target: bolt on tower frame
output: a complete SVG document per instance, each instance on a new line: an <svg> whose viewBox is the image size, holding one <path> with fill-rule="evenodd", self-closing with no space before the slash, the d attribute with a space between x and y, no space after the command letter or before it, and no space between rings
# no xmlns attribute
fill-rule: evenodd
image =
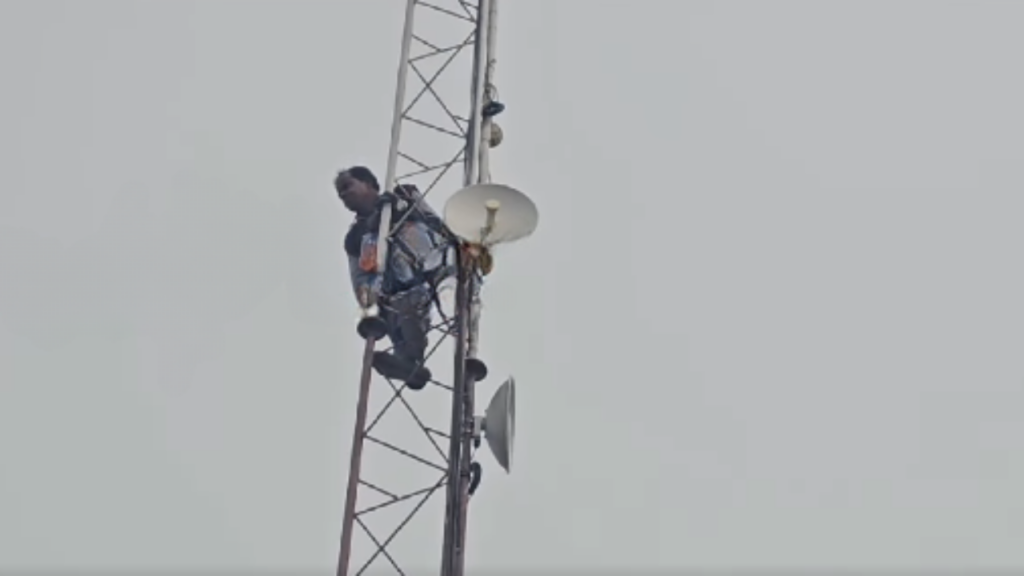
<svg viewBox="0 0 1024 576"><path fill-rule="evenodd" d="M431 542L439 527L434 521L411 527L438 492L446 491L440 576L463 576L468 501L483 472L472 456L480 441L474 417L474 384L486 377L486 367L477 357L480 285L488 254L461 243L453 252L457 265L453 305L444 306L437 302L426 363L435 377L427 389L416 391L375 374L371 364L381 336L367 333L358 396L337 572L337 576L359 576L378 564L387 564L400 575L425 566L403 567L397 551L399 536L408 531L416 532L418 549ZM488 153L503 138L492 118L503 110L493 85L497 0L407 0L385 185L391 191L397 184L415 183L428 203L438 207L438 193L490 181ZM388 238L396 226L389 207L382 208L377 264L381 270L387 258ZM414 464L417 470L375 472L373 465L383 452ZM409 426L393 438L383 438L382 421L397 411ZM369 517L383 514L401 504L413 507L372 526ZM442 399L427 407L426 391L442 392ZM427 455L410 447L414 436L426 449ZM392 486L399 480L416 485L401 490ZM455 362L438 351L447 343ZM354 540L364 535L364 556ZM431 408L442 417L431 419L425 414ZM387 399L375 408L370 401L376 397ZM447 431L434 426L447 419ZM452 371L446 379L443 375L446 363ZM468 117L454 111L468 108Z"/></svg>

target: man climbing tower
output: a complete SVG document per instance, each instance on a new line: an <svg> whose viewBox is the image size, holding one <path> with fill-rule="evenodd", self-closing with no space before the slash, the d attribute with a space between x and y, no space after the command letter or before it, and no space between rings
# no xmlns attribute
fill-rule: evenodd
<svg viewBox="0 0 1024 576"><path fill-rule="evenodd" d="M367 167L355 166L340 172L335 180L335 188L339 198L355 217L344 241L354 291L360 306L366 309L376 305L387 327L387 334L393 346L393 354L379 351L374 354L374 368L385 377L403 381L412 389L421 389L431 380L431 373L423 364L428 342L431 305L435 298L436 285L452 270L445 264L450 246L444 234L445 228L439 217L425 203L415 186L399 185L394 191L382 193L377 178ZM388 249L386 270L377 270L377 250L380 210L387 202L392 206L392 225L398 225Z"/></svg>

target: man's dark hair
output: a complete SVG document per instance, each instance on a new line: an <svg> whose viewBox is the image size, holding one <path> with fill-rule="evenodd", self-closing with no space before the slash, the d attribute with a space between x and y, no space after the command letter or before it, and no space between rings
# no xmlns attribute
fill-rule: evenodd
<svg viewBox="0 0 1024 576"><path fill-rule="evenodd" d="M340 179L342 175L346 174L356 180L368 185L379 192L380 186L376 177L369 168L362 166L354 166L340 172L336 181L336 188L338 179Z"/></svg>

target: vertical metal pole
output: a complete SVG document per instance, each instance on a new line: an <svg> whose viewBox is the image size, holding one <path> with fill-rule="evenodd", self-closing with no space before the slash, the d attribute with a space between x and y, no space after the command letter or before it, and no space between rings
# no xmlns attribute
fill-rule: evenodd
<svg viewBox="0 0 1024 576"><path fill-rule="evenodd" d="M347 576L350 562L355 513L359 482L361 475L361 464L368 408L368 399L369 389L372 378L372 361L376 341L372 338L367 338L365 345L357 408L350 459L345 507L344 511L337 572L337 576Z"/></svg>
<svg viewBox="0 0 1024 576"><path fill-rule="evenodd" d="M405 96L409 65L409 58L413 37L415 11L417 0L407 0L404 24L400 50L400 61L397 76L390 143L385 178L385 190L393 190L396 184L398 156L405 103ZM386 268L388 245L392 215L390 205L386 205L381 209L377 248L377 269L382 271Z"/></svg>
<svg viewBox="0 0 1024 576"><path fill-rule="evenodd" d="M351 554L353 533L367 417L370 385L372 378L372 362L376 341L372 338L366 338L357 404L347 483L345 508L343 514L338 563L336 576L348 576ZM388 157L385 181L386 190L393 189L395 184L402 123L404 114L405 98L410 53L413 36L414 17L417 0L407 0L401 44ZM382 211L378 233L377 255L378 270L384 270L387 259L389 229L391 225L391 206L386 206Z"/></svg>
<svg viewBox="0 0 1024 576"><path fill-rule="evenodd" d="M441 576L462 576L465 557L463 551L465 535L472 440L467 422L473 415L473 383L467 374L466 361L471 343L471 327L474 323L472 305L475 290L476 260L463 246L459 255L459 272L456 294L457 326L450 438L448 480ZM475 36L474 71L472 76L470 122L466 144L464 185L476 184L480 178L480 150L485 144L482 137L482 111L485 99L488 24L491 0L478 0L477 25Z"/></svg>
<svg viewBox="0 0 1024 576"><path fill-rule="evenodd" d="M470 374L464 372L465 387L462 405L461 424L463 432L460 437L460 451L459 456L460 480L458 488L458 498L455 511L455 525L458 530L454 537L452 554L453 576L462 576L465 568L465 548L469 500L469 484L472 459L472 437L470 433L475 405L475 378ZM467 270L467 278L465 282L467 295L466 312L472 314L473 298L478 288L475 281L477 273L476 265L468 265ZM469 340L467 337L467 351L466 358L470 358L468 351ZM467 322L467 328L471 327Z"/></svg>
<svg viewBox="0 0 1024 576"><path fill-rule="evenodd" d="M498 0L489 0L486 13L481 4L481 30L486 31L483 56L477 63L477 72L484 80L477 85L481 97L479 111L490 98L495 60L495 55ZM464 435L461 457L465 480L461 488L457 525L460 529L455 551L456 557L453 562L456 570L453 576L464 576L469 502L469 475L472 462L472 438L468 433ZM467 338L467 358L477 358L479 339L479 328L481 305L477 266L473 263L469 268L469 277L467 281L469 324ZM485 183L491 180L489 163L490 137L492 118L482 119L482 115L478 115L481 119L481 130L477 139L478 147L476 183ZM475 413L475 378L467 374L466 381L464 424L468 430L473 425L471 419Z"/></svg>
<svg viewBox="0 0 1024 576"><path fill-rule="evenodd" d="M462 455L466 433L464 424L466 399L465 390L467 381L466 372L467 331L469 323L469 296L471 273L466 253L461 251L456 292L456 343L449 452L448 472L441 576L458 576L460 571L456 563L461 556L458 552L463 527L459 525L459 521L465 482L463 477L469 470L464 467Z"/></svg>
<svg viewBox="0 0 1024 576"><path fill-rule="evenodd" d="M487 22L486 63L484 69L485 78L484 85L485 99L489 100L491 96L491 90L493 86L493 77L496 64L497 24L498 0L491 0ZM479 164L480 163L478 182L490 182L490 143L493 118L483 119Z"/></svg>
<svg viewBox="0 0 1024 576"><path fill-rule="evenodd" d="M484 86L485 100L489 98L489 93L492 86L495 61L498 0L490 0L487 18L486 53L485 60L482 66L484 78ZM474 183L485 183L491 181L490 172L490 140L491 128L493 123L492 118L482 120L482 131L479 150L479 170L477 179ZM471 305L469 335L469 347L468 354L471 359L477 357L479 337L479 325L481 306L478 287L471 294ZM477 70L482 69L479 64Z"/></svg>
<svg viewBox="0 0 1024 576"><path fill-rule="evenodd" d="M467 164L466 176L464 185L477 184L480 173L479 159L480 155L480 147L484 144L482 140L482 110L485 98L485 81L487 62L487 35L489 30L490 0L479 0L477 14L478 14L475 41L473 84L471 94L471 108L470 125L468 133L468 148L465 156Z"/></svg>

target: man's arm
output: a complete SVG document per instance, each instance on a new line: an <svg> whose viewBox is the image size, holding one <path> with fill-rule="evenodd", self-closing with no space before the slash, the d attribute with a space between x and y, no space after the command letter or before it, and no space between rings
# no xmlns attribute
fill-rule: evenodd
<svg viewBox="0 0 1024 576"><path fill-rule="evenodd" d="M348 262L350 275L354 293L358 303L361 307L366 308L376 304L378 294L380 287L380 276L376 273L363 270L360 264L358 256L348 255Z"/></svg>
<svg viewBox="0 0 1024 576"><path fill-rule="evenodd" d="M361 306L365 308L375 303L377 295L381 284L379 275L372 268L368 270L363 268L361 260L368 242L372 242L376 233L373 226L373 218L356 220L346 234L344 241L344 247L348 260L349 271L355 297ZM375 263L375 256L367 252L367 256L372 258Z"/></svg>

